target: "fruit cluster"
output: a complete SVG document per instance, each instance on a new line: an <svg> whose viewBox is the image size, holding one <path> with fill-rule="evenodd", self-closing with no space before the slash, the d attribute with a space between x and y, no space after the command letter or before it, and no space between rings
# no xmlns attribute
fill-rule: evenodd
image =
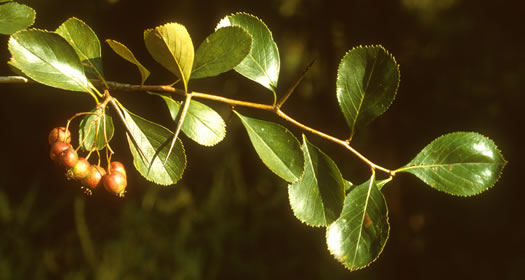
<svg viewBox="0 0 525 280"><path fill-rule="evenodd" d="M70 179L79 180L89 193L102 184L106 190L119 196L123 196L127 185L127 180L126 173L123 163L116 161L112 161L106 170L98 165L91 165L87 159L83 157L79 157L76 150L71 146L71 132L64 127L56 127L49 132L48 141L51 146L50 155L51 159L56 162L61 166L67 169L66 176Z"/></svg>

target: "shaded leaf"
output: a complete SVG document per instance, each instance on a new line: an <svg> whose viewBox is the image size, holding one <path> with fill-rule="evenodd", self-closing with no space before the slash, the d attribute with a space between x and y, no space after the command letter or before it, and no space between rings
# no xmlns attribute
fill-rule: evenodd
<svg viewBox="0 0 525 280"><path fill-rule="evenodd" d="M379 191L375 183L374 175L370 180L360 185L353 187L347 195L344 201L344 206L340 217L334 222L327 227L326 237L328 248L332 255L348 269L353 270L364 268L378 258L386 243L389 235L388 210L385 199L381 191Z"/></svg>
<svg viewBox="0 0 525 280"><path fill-rule="evenodd" d="M106 42L111 48L113 51L126 60L131 63L137 66L138 69L141 75L141 83L142 85L146 81L150 74L150 71L143 66L136 58L132 52L131 50L121 43L117 41L109 39L107 39Z"/></svg>
<svg viewBox="0 0 525 280"><path fill-rule="evenodd" d="M304 173L301 179L294 183L289 185L289 198L292 210L297 218L308 225L315 226L327 226L338 218L341 212L345 195L345 182L336 164L323 152L309 142L303 134L303 153L305 160Z"/></svg>
<svg viewBox="0 0 525 280"><path fill-rule="evenodd" d="M270 170L283 179L289 182L294 182L300 179L303 174L304 166L304 160L299 141L295 137L288 129L278 124L266 121L251 118L243 116L237 112L235 112L242 122L259 157Z"/></svg>
<svg viewBox="0 0 525 280"><path fill-rule="evenodd" d="M96 109L92 110L93 114L86 115L81 121L79 125L79 141L82 145L81 146L84 150L89 151L93 148L98 150L102 150L106 145L106 140L109 142L112 138L114 134L114 127L112 117L106 113L105 116L102 113L102 109Z"/></svg>
<svg viewBox="0 0 525 280"><path fill-rule="evenodd" d="M12 35L9 40L9 50L12 56L9 63L16 68L32 79L40 83L50 86L67 90L86 92L92 93L93 86L86 77L82 65L78 56L74 49L68 44L66 40L56 33L40 30L22 30Z"/></svg>
<svg viewBox="0 0 525 280"><path fill-rule="evenodd" d="M76 51L83 64L88 72L92 72L96 78L103 79L103 74L100 42L94 31L85 23L79 19L74 17L68 19L56 29L56 33L63 37Z"/></svg>
<svg viewBox="0 0 525 280"><path fill-rule="evenodd" d="M398 66L394 58L381 46L366 46L352 49L344 56L339 66L336 85L337 98L346 121L350 128L350 138L355 134L356 130L366 125L386 111L394 99L398 88L400 75Z"/></svg>
<svg viewBox="0 0 525 280"><path fill-rule="evenodd" d="M122 110L125 120L133 135L144 154L145 158L141 156L130 136L128 134L128 141L133 158L134 165L141 175L148 180L160 185L170 185L174 184L182 177L186 164L186 157L182 142L178 139L172 152L164 165L164 159L166 158L173 133L168 129L164 127L125 110Z"/></svg>
<svg viewBox="0 0 525 280"><path fill-rule="evenodd" d="M244 13L238 13L222 18L216 29L223 27L230 26L238 26L244 28L252 37L252 47L249 55L238 65L234 69L242 75L262 85L275 93L278 81L280 68L280 59L278 49L270 31L263 21L252 15Z"/></svg>
<svg viewBox="0 0 525 280"><path fill-rule="evenodd" d="M218 29L204 40L196 51L192 75L191 73L191 78L195 79L200 78L215 76L233 69L236 66L248 55L251 49L252 39L250 35L243 29L239 27L230 27L232 26Z"/></svg>
<svg viewBox="0 0 525 280"><path fill-rule="evenodd" d="M406 165L395 172L407 172L414 175L433 188L450 194L462 196L469 196L481 193L494 185L499 178L506 163L501 153L496 146L493 141L480 134L471 132L457 132L444 135L436 139L428 145L411 161Z"/></svg>
<svg viewBox="0 0 525 280"><path fill-rule="evenodd" d="M187 93L187 87L190 77L194 60L194 48L191 38L186 29L183 25L176 23L170 23L151 29L145 30L144 35L145 44L149 52L157 62L181 79L184 85L185 90Z"/></svg>
<svg viewBox="0 0 525 280"><path fill-rule="evenodd" d="M195 100L191 100L190 104L181 129L189 138L202 145L207 146L211 146L215 145L224 139L226 132L224 120L222 118L218 113L209 107ZM163 95L160 95L166 103L169 109L172 119L175 121L181 107L181 103Z"/></svg>
<svg viewBox="0 0 525 280"><path fill-rule="evenodd" d="M21 30L25 29L34 24L36 13L31 7L21 4L14 2L7 2L9 3L0 4L0 34L9 35Z"/></svg>

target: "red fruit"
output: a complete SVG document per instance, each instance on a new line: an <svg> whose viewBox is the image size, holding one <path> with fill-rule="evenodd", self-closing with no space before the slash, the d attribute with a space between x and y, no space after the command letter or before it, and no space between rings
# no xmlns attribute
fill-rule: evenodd
<svg viewBox="0 0 525 280"><path fill-rule="evenodd" d="M62 153L63 152L68 149L72 147L71 146L69 143L61 142L55 142L52 146L50 152L50 158L53 160L55 160L59 158Z"/></svg>
<svg viewBox="0 0 525 280"><path fill-rule="evenodd" d="M97 165L91 165L89 169L89 172L87 176L80 181L83 185L93 189L97 188L100 184L101 180L106 173L104 169L101 167Z"/></svg>
<svg viewBox="0 0 525 280"><path fill-rule="evenodd" d="M127 180L125 175L119 172L114 171L110 174L107 174L102 177L102 181L103 185L107 191L114 193L119 196L122 196L124 192L127 185Z"/></svg>
<svg viewBox="0 0 525 280"><path fill-rule="evenodd" d="M88 176L90 168L90 164L89 163L85 158L81 157L79 157L75 166L68 171L68 177L73 178L71 179L81 180Z"/></svg>
<svg viewBox="0 0 525 280"><path fill-rule="evenodd" d="M59 155L58 160L61 165L66 167L71 168L75 166L78 160L78 155L74 149L73 148L69 148L65 150Z"/></svg>
<svg viewBox="0 0 525 280"><path fill-rule="evenodd" d="M108 173L118 172L122 173L125 176L127 176L124 166L121 162L115 161L114 161L110 163L109 171L111 171Z"/></svg>
<svg viewBox="0 0 525 280"><path fill-rule="evenodd" d="M54 145L52 144L56 142L61 142L70 143L71 141L71 134L69 130L68 129L67 131L65 127L57 127L53 129L52 129L48 137L48 141L50 145Z"/></svg>

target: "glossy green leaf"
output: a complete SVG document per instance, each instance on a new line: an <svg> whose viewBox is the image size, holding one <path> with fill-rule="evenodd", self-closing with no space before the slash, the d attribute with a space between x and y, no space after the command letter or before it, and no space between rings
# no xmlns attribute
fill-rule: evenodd
<svg viewBox="0 0 525 280"><path fill-rule="evenodd" d="M154 59L160 64L181 79L184 85L185 91L187 91L188 82L191 74L194 60L194 47L190 36L186 29L183 25L176 23L169 23L152 29L149 29L144 32L144 38L147 49Z"/></svg>
<svg viewBox="0 0 525 280"><path fill-rule="evenodd" d="M262 85L275 93L278 81L280 68L280 59L278 49L270 31L263 21L252 15L244 13L238 13L227 16L220 21L217 28L229 26L238 26L244 28L253 38L250 54L238 65L234 69L242 75Z"/></svg>
<svg viewBox="0 0 525 280"><path fill-rule="evenodd" d="M414 175L433 188L450 194L462 196L469 196L481 193L494 185L499 178L506 163L501 153L496 146L493 141L480 134L471 132L457 132L441 136L428 145L411 161L406 165L395 172L407 172Z"/></svg>
<svg viewBox="0 0 525 280"><path fill-rule="evenodd" d="M240 27L233 27L231 26L218 29L204 40L196 51L194 64L191 78L195 79L200 78L216 76L220 74L231 70L241 62L242 62L251 50L252 38L245 30Z"/></svg>
<svg viewBox="0 0 525 280"><path fill-rule="evenodd" d="M289 185L289 198L292 210L297 218L308 225L315 226L327 226L338 218L342 210L345 194L345 183L337 166L330 157L309 142L303 134L303 153L305 160L304 173L301 179L294 183Z"/></svg>
<svg viewBox="0 0 525 280"><path fill-rule="evenodd" d="M121 43L117 41L109 39L107 39L106 42L111 48L113 51L126 60L131 63L137 66L138 69L141 75L141 83L142 85L146 81L150 74L150 71L143 66L136 58L132 52L131 50Z"/></svg>
<svg viewBox="0 0 525 280"><path fill-rule="evenodd" d="M289 182L294 182L300 179L303 174L304 168L304 160L301 149L300 143L290 131L284 127L278 124L266 121L251 118L243 116L237 112L235 112L241 120L256 151L259 157L270 170L283 179Z"/></svg>
<svg viewBox="0 0 525 280"><path fill-rule="evenodd" d="M191 100L188 110L181 128L185 135L186 135L193 140L198 143L205 146L211 146L215 145L224 139L226 132L224 120L222 118L216 111L205 105L195 100ZM166 103L170 112L172 119L175 121L181 107L181 102L174 101L172 98L162 95L160 95Z"/></svg>
<svg viewBox="0 0 525 280"><path fill-rule="evenodd" d="M102 114L102 109L95 109L90 112L95 113L84 116L79 125L79 141L81 146L84 150L89 151L92 149L101 150L106 146L106 140L109 142L112 138L114 134L114 128L113 121L111 116L107 114Z"/></svg>
<svg viewBox="0 0 525 280"><path fill-rule="evenodd" d="M327 227L326 237L328 249L334 257L350 270L355 270L363 268L367 266L378 258L386 243L389 235L388 210L385 199L381 191L380 192L375 183L374 176L370 180L352 188L345 198L342 212L339 218Z"/></svg>
<svg viewBox="0 0 525 280"><path fill-rule="evenodd" d="M133 159L134 165L141 175L148 180L160 185L170 185L174 184L182 177L186 164L186 157L183 145L180 139L178 139L172 152L168 158L165 164L164 163L172 138L173 134L169 129L129 112L123 111L124 118L130 130L137 142L136 144L128 134L128 140ZM143 157L135 145L139 145L144 154Z"/></svg>
<svg viewBox="0 0 525 280"><path fill-rule="evenodd" d="M67 90L86 92L92 93L93 86L86 77L83 67L77 54L64 38L55 33L41 30L22 30L12 35L9 40L9 50L12 56L9 63L16 68L32 79L42 84Z"/></svg>
<svg viewBox="0 0 525 280"><path fill-rule="evenodd" d="M93 73L96 78L103 79L103 74L100 42L94 31L85 23L79 19L74 17L68 19L56 29L56 33L63 37L75 50L81 60L82 64L86 67L86 71Z"/></svg>
<svg viewBox="0 0 525 280"><path fill-rule="evenodd" d="M339 66L336 85L337 98L340 106L350 130L350 138L354 135L357 129L366 125L386 111L394 99L396 94L399 83L400 75L398 66L394 58L381 46L366 46L352 49L344 56Z"/></svg>
<svg viewBox="0 0 525 280"><path fill-rule="evenodd" d="M36 13L31 7L21 4L14 2L10 2L6 3L0 4L0 34L10 35L20 30L25 29L34 24Z"/></svg>

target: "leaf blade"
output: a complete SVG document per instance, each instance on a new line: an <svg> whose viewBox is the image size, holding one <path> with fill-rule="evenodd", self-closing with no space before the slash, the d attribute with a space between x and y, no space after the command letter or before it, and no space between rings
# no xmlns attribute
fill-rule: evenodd
<svg viewBox="0 0 525 280"><path fill-rule="evenodd" d="M6 3L0 4L0 34L9 35L13 34L16 32L27 28L34 24L36 14L35 10L28 6L14 2L10 2Z"/></svg>
<svg viewBox="0 0 525 280"><path fill-rule="evenodd" d="M480 134L472 132L455 132L438 137L428 145L412 160L406 165L395 172L407 172L414 175L433 188L449 194L463 196L469 196L478 194L492 187L498 180L506 163L505 159L493 141Z"/></svg>
<svg viewBox="0 0 525 280"><path fill-rule="evenodd" d="M150 74L150 71L141 64L137 59L133 53L128 47L121 43L115 40L109 39L107 39L106 42L114 52L129 62L137 66L141 76L141 83L142 85L146 81Z"/></svg>
<svg viewBox="0 0 525 280"><path fill-rule="evenodd" d="M79 125L79 141L82 148L86 151L90 151L93 149L98 150L102 150L106 145L106 140L109 142L112 138L114 134L114 127L112 117L106 113L103 116L101 108L96 108L90 112L95 113L93 114L86 115L81 121Z"/></svg>

